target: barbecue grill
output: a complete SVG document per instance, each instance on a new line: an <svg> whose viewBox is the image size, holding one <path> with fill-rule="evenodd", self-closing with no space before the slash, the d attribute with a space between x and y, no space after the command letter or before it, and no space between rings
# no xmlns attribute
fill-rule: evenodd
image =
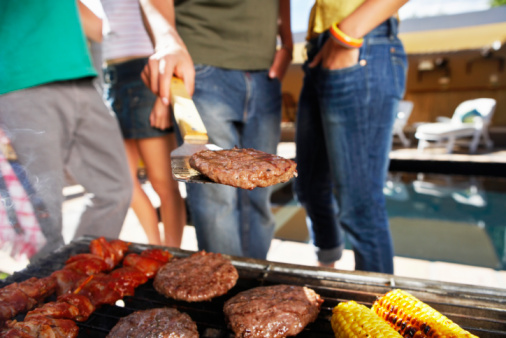
<svg viewBox="0 0 506 338"><path fill-rule="evenodd" d="M174 307L182 312L186 312L197 324L200 337L234 337L233 332L227 328L223 312L224 301L240 292L254 287L278 284L288 284L306 286L316 291L324 300L320 313L316 321L307 326L297 337L334 337L329 319L332 313L332 308L342 301L352 300L370 307L376 298L394 288L402 288L442 313L465 329L480 337L506 337L506 290L495 288L483 288L475 286L400 277L384 274L361 272L352 272L272 262L263 260L235 257L230 257L239 274L239 279L235 287L226 294L211 301L190 303L166 298L155 291L151 280L137 288L134 296L127 297L113 306L103 306L96 310L86 322L79 323L79 337L105 337L120 318L138 310L161 307ZM86 236L73 241L53 254L0 282L0 288L12 282L20 282L31 277L46 277L54 271L62 268L68 257L79 253L88 252L90 241L95 238ZM129 251L138 253L155 246L139 244L131 244ZM176 257L186 257L194 252L170 248L168 250ZM21 321L24 315L20 314L16 319Z"/></svg>

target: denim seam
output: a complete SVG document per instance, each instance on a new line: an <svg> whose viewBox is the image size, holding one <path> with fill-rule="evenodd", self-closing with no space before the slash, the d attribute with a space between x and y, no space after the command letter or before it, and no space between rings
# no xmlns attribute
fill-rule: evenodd
<svg viewBox="0 0 506 338"><path fill-rule="evenodd" d="M246 89L246 95L243 110L243 121L245 124L248 118L248 108L249 102L251 98L252 82L252 80L248 77L250 76L248 72L244 72L244 78Z"/></svg>
<svg viewBox="0 0 506 338"><path fill-rule="evenodd" d="M405 63L401 58L396 55L392 53L390 57L391 62L394 75L394 80L398 94L398 96L401 100L404 95L405 91L404 86L402 86L399 82L399 80L401 76L405 78L407 72L407 68ZM402 68L402 74L397 73L399 72L398 67Z"/></svg>

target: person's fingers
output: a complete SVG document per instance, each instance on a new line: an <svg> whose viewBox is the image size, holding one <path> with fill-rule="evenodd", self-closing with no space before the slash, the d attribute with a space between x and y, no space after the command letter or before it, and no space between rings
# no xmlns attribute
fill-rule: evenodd
<svg viewBox="0 0 506 338"><path fill-rule="evenodd" d="M148 63L146 67L148 67L148 71L147 74L149 83L148 86L155 95L159 95L159 74L158 70L159 66L159 60L155 58L149 58Z"/></svg>
<svg viewBox="0 0 506 338"><path fill-rule="evenodd" d="M159 128L163 130L167 128L168 126L167 120L167 116L165 115L163 116L161 116L160 119L159 124Z"/></svg>
<svg viewBox="0 0 506 338"><path fill-rule="evenodd" d="M313 60L308 66L311 68L315 67L316 66L320 63L322 59L322 54L323 56L321 49L316 55Z"/></svg>
<svg viewBox="0 0 506 338"><path fill-rule="evenodd" d="M193 66L192 68L188 68L180 73L182 74L176 74L176 76L180 78L183 82L187 91L191 98L194 92L195 78L195 72Z"/></svg>
<svg viewBox="0 0 506 338"><path fill-rule="evenodd" d="M158 97L153 105L152 110L150 116L150 126L161 129L166 129L170 124L170 111L169 107L165 105L162 101L160 97Z"/></svg>
<svg viewBox="0 0 506 338"><path fill-rule="evenodd" d="M155 128L161 129L165 129L165 124L162 116L159 116L161 115L157 113L153 113L150 117L150 125Z"/></svg>
<svg viewBox="0 0 506 338"><path fill-rule="evenodd" d="M152 127L156 127L156 116L154 116L153 112L152 112L149 117L150 125Z"/></svg>
<svg viewBox="0 0 506 338"><path fill-rule="evenodd" d="M149 78L150 78L149 71L149 67L146 65L143 69L141 73L141 78L143 82L148 88L150 87L150 83Z"/></svg>
<svg viewBox="0 0 506 338"><path fill-rule="evenodd" d="M268 75L269 78L272 79L276 78L278 76L277 71L278 65L277 61L277 57L275 55L274 61L269 70Z"/></svg>
<svg viewBox="0 0 506 338"><path fill-rule="evenodd" d="M157 125L158 113L157 104L159 100L157 97L152 107L151 112L149 118L150 123L151 127L155 127L156 129Z"/></svg>
<svg viewBox="0 0 506 338"><path fill-rule="evenodd" d="M173 126L173 122L171 114L168 114L167 119L167 128L169 128Z"/></svg>
<svg viewBox="0 0 506 338"><path fill-rule="evenodd" d="M282 48L276 52L272 65L269 70L269 78L273 79L276 78L281 81L283 79L287 69L291 62L292 58L292 52L290 49Z"/></svg>
<svg viewBox="0 0 506 338"><path fill-rule="evenodd" d="M159 78L159 95L164 105L168 106L170 102L170 87L171 81L173 74L174 68L172 64L168 63L165 59L161 59L159 64L159 68L158 70L160 75Z"/></svg>
<svg viewBox="0 0 506 338"><path fill-rule="evenodd" d="M156 118L156 127L160 129L164 129L165 127L164 115L163 112L159 111L157 111Z"/></svg>

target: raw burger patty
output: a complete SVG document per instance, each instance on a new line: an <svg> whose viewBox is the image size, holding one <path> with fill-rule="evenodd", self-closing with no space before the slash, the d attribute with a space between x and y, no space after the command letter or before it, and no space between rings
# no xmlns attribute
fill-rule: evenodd
<svg viewBox="0 0 506 338"><path fill-rule="evenodd" d="M140 337L152 338L173 337L187 337L191 338L199 336L195 322L186 313L182 313L175 309L171 308L159 308L135 312L125 317L120 319L110 332L107 337L123 337L127 338Z"/></svg>
<svg viewBox="0 0 506 338"><path fill-rule="evenodd" d="M258 287L244 291L238 294L224 303L224 311L230 327L235 333L237 337L280 337L293 336L301 332L307 324L311 323L317 318L323 300L313 290L306 287L289 285L274 285L276 286Z"/></svg>
<svg viewBox="0 0 506 338"><path fill-rule="evenodd" d="M161 268L158 272L153 283L155 289L160 293L170 298L192 302L208 300L226 293L236 284L238 277L238 272L228 259L219 254L200 251L188 257L172 260Z"/></svg>
<svg viewBox="0 0 506 338"><path fill-rule="evenodd" d="M253 149L245 149L233 148L235 149L213 151L211 150L204 150L196 153L191 156L189 162L191 167L210 178L212 181L223 184L250 190L256 187L265 187L287 181L297 175L296 168L296 164L294 161Z"/></svg>

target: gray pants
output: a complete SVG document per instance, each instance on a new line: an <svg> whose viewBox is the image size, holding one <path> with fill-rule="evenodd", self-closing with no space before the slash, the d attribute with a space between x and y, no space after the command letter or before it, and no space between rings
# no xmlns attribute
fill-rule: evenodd
<svg viewBox="0 0 506 338"><path fill-rule="evenodd" d="M57 82L0 95L0 125L10 139L21 165L25 168L32 185L43 201L49 213L50 221L42 230L47 239L47 244L31 259L33 261L63 245L62 228L62 207L63 199L62 190L65 184L65 169L80 184L84 187L90 198L81 217L75 238L86 234L95 236L118 237L130 204L132 189L132 185L122 138L116 118L106 107L97 89L93 87L91 79L82 79Z"/></svg>

